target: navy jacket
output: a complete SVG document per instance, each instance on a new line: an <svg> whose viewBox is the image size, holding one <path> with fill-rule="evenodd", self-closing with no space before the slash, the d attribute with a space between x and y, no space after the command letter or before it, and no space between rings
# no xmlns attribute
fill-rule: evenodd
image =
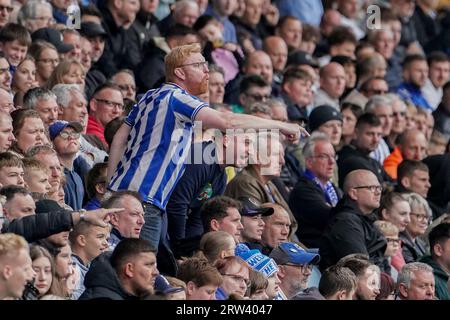
<svg viewBox="0 0 450 320"><path fill-rule="evenodd" d="M89 270L86 274L84 284L86 289L79 299L80 300L99 300L97 299L106 300L135 300L139 298L126 292L121 285L118 277L110 262L110 258L111 252L108 251L100 255L92 262Z"/></svg>
<svg viewBox="0 0 450 320"><path fill-rule="evenodd" d="M224 193L226 185L226 177L225 170L218 165L215 156L215 146L214 142L204 142L201 144L193 144L191 147L191 154L188 159L184 174L177 184L170 198L166 208L168 220L168 230L170 239L173 241L194 237L203 234L203 227L200 213L200 209L204 202L213 197ZM200 164L193 164L192 157L195 153L201 151L204 156Z"/></svg>

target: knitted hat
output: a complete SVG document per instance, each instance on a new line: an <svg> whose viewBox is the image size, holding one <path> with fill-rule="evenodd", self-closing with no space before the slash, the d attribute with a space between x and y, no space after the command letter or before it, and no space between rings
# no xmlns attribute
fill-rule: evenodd
<svg viewBox="0 0 450 320"><path fill-rule="evenodd" d="M331 106L327 105L322 105L313 109L309 116L309 123L308 121L310 132L314 131L323 124L329 121L334 120L338 120L342 122L343 120L341 113L335 108Z"/></svg>
<svg viewBox="0 0 450 320"><path fill-rule="evenodd" d="M250 250L246 245L241 243L237 245L235 250L235 254L244 260L253 270L258 271L264 274L264 276L268 278L278 271L278 267L275 261L267 256L263 254L257 249Z"/></svg>

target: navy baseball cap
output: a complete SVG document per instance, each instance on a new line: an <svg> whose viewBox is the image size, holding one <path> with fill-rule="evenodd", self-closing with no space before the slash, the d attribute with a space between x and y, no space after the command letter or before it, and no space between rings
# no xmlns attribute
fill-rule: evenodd
<svg viewBox="0 0 450 320"><path fill-rule="evenodd" d="M82 133L83 129L82 125L78 122L69 122L62 120L57 120L57 121L50 125L49 128L50 139L53 141L60 133L62 131L67 127L71 127L77 132Z"/></svg>
<svg viewBox="0 0 450 320"><path fill-rule="evenodd" d="M67 44L63 42L63 36L60 31L52 28L41 28L32 33L31 36L33 41L39 40L43 40L48 42L54 45L59 53L66 53L74 49L74 46L70 44Z"/></svg>
<svg viewBox="0 0 450 320"><path fill-rule="evenodd" d="M306 264L317 264L320 260L320 255L316 253L308 252L295 243L289 242L283 242L273 249L270 255L271 258L275 260L276 263L280 265L287 264L303 265Z"/></svg>
<svg viewBox="0 0 450 320"><path fill-rule="evenodd" d="M271 208L267 208L261 207L261 204L256 200L250 197L239 197L238 199L242 204L241 216L255 216L260 214L263 216L268 216L273 214L275 209Z"/></svg>
<svg viewBox="0 0 450 320"><path fill-rule="evenodd" d="M171 286L167 279L163 276L162 275L158 275L155 280L155 282L154 286L155 292L158 292L163 294L167 294L179 292L184 291L184 287L177 287Z"/></svg>

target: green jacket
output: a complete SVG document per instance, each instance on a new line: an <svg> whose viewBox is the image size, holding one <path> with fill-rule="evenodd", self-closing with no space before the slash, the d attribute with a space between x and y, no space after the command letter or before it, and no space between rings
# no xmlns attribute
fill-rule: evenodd
<svg viewBox="0 0 450 320"><path fill-rule="evenodd" d="M430 255L427 255L422 257L419 261L425 263L429 265L433 268L433 271L435 279L435 291L436 297L440 299L441 300L450 300L450 294L448 290L447 284L449 277L449 275L444 272L440 267L432 258Z"/></svg>

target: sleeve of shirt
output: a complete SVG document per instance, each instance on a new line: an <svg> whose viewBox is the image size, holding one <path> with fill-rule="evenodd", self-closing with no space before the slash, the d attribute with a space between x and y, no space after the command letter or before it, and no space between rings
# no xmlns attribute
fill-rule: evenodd
<svg viewBox="0 0 450 320"><path fill-rule="evenodd" d="M124 123L130 126L130 127L134 126L136 119L140 109L138 103L136 103L133 107L132 109L128 115L124 120Z"/></svg>
<svg viewBox="0 0 450 320"><path fill-rule="evenodd" d="M206 102L199 99L182 91L177 90L174 93L171 100L171 106L176 114L181 117L184 121L195 122L195 118L200 109L208 105Z"/></svg>

